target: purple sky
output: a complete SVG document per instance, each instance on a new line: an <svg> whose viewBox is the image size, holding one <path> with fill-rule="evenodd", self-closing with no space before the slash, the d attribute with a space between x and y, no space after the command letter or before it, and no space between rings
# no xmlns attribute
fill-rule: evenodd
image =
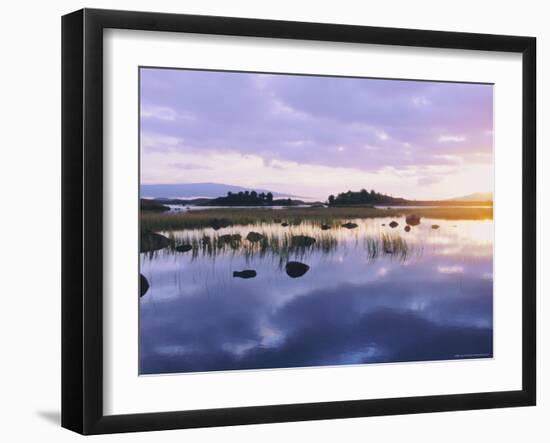
<svg viewBox="0 0 550 443"><path fill-rule="evenodd" d="M444 198L476 192L491 191L493 186L492 162L493 86L487 85L409 81L195 71L147 68L141 70L141 99L142 183L177 183L214 182L262 188L325 199L329 193L365 188L411 198Z"/></svg>

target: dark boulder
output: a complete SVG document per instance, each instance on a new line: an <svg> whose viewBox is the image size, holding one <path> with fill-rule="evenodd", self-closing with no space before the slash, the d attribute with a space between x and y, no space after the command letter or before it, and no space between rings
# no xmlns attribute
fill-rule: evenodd
<svg viewBox="0 0 550 443"><path fill-rule="evenodd" d="M292 236L291 241L291 245L294 247L308 247L312 245L316 242L315 238L303 235L299 235L295 236Z"/></svg>
<svg viewBox="0 0 550 443"><path fill-rule="evenodd" d="M230 220L226 219L213 219L212 221L211 219L210 225L214 230L218 230L226 227L231 226L231 224Z"/></svg>
<svg viewBox="0 0 550 443"><path fill-rule="evenodd" d="M141 274L140 275L140 297L144 296L147 292L150 286L146 278Z"/></svg>
<svg viewBox="0 0 550 443"><path fill-rule="evenodd" d="M256 277L257 274L255 270L245 270L241 271L234 271L233 273L233 277L236 277L246 279L252 278Z"/></svg>
<svg viewBox="0 0 550 443"><path fill-rule="evenodd" d="M438 229L439 229L439 225L435 224L434 224L430 227L435 230Z"/></svg>
<svg viewBox="0 0 550 443"><path fill-rule="evenodd" d="M261 234L257 232L252 231L248 233L247 237L246 237L248 241L253 242L253 243L258 242L264 239L265 237Z"/></svg>
<svg viewBox="0 0 550 443"><path fill-rule="evenodd" d="M188 244L182 244L184 245L179 245L174 248L176 252L187 252L193 249L192 245Z"/></svg>
<svg viewBox="0 0 550 443"><path fill-rule="evenodd" d="M321 224L321 230L329 230L331 228L330 225L326 224Z"/></svg>
<svg viewBox="0 0 550 443"><path fill-rule="evenodd" d="M170 240L166 237L160 234L148 232L141 235L140 240L140 252L148 252L163 249L170 245Z"/></svg>
<svg viewBox="0 0 550 443"><path fill-rule="evenodd" d="M389 223L389 226L392 228L396 228L399 224L395 221L393 221Z"/></svg>
<svg viewBox="0 0 550 443"><path fill-rule="evenodd" d="M420 222L421 218L418 215L414 214L410 214L406 216L406 222L408 225L415 226L420 224Z"/></svg>
<svg viewBox="0 0 550 443"><path fill-rule="evenodd" d="M405 231L406 232L410 232L411 228L408 224L407 227L406 225L404 229Z"/></svg>
<svg viewBox="0 0 550 443"><path fill-rule="evenodd" d="M342 227L349 229L353 229L358 227L359 226L355 223L350 222L343 224L342 223Z"/></svg>
<svg viewBox="0 0 550 443"><path fill-rule="evenodd" d="M297 278L302 276L310 269L308 265L305 264L300 262L293 261L287 263L285 268L287 275L291 277L292 278Z"/></svg>
<svg viewBox="0 0 550 443"><path fill-rule="evenodd" d="M241 235L239 234L226 234L219 237L218 238L218 243L222 244L226 243L235 244L240 242L241 240Z"/></svg>
<svg viewBox="0 0 550 443"><path fill-rule="evenodd" d="M280 224L282 225L281 226L285 227L289 226L289 223L285 222L284 222Z"/></svg>

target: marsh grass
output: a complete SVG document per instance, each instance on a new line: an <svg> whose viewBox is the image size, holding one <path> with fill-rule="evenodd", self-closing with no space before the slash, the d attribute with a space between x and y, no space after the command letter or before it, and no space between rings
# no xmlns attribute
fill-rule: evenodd
<svg viewBox="0 0 550 443"><path fill-rule="evenodd" d="M308 235L315 239L314 243L306 246L297 244L293 239L295 232L278 234L261 231L262 239L256 242L252 242L237 234L218 234L206 235L199 231L189 230L180 235L171 232L166 234L171 243L166 249L149 252L144 255L151 260L161 254L168 254L176 256L182 254L189 254L192 260L203 258L214 259L219 256L243 256L247 263L256 258L270 258L282 266L290 260L306 260L314 254L329 255L336 252L340 243L336 230L328 231L309 232ZM383 233L362 238L362 244L368 259L373 260L382 257L396 258L404 262L409 256L410 248L406 241L399 233ZM179 252L176 248L183 245L190 245L192 249L187 252ZM356 245L361 245L361 239L356 237ZM349 237L353 238L353 234L349 233Z"/></svg>
<svg viewBox="0 0 550 443"><path fill-rule="evenodd" d="M182 245L191 245L192 249L190 253L193 259L201 257L215 257L219 255L242 255L248 260L254 257L262 258L266 256L278 257L285 262L289 257L303 258L314 252L328 254L336 249L338 242L334 235L325 234L315 235L315 242L308 246L297 245L293 240L294 235L290 233L285 233L281 235L265 232L260 232L262 239L254 243L244 238L226 240L227 234L201 235L196 235L191 232L182 236L175 236L170 232L171 246L165 250L172 254L182 254L175 249Z"/></svg>
<svg viewBox="0 0 550 443"><path fill-rule="evenodd" d="M494 210L490 207L448 207L426 208L396 208L382 209L363 207L329 207L327 208L292 208L278 209L256 208L231 208L162 213L146 212L141 212L141 231L166 231L186 229L202 229L207 227L266 224L287 222L290 226L299 226L305 221L320 227L323 223L333 228L347 219L354 219L384 217L399 217L414 213L422 217L449 220L492 220Z"/></svg>
<svg viewBox="0 0 550 443"><path fill-rule="evenodd" d="M360 224L359 219L383 217L402 217L412 213L428 218L454 220L492 220L492 208L461 207L457 208L440 207L436 208L405 208L383 209L355 207L354 208L290 208L286 209L234 208L168 213L142 213L141 222L142 232L158 232L169 238L169 246L164 249L146 253L146 257L153 259L159 254L189 254L194 259L209 257L213 259L221 255L235 255L244 256L247 262L254 258L270 257L282 264L291 259L303 260L316 253L326 255L334 253L338 247L346 247L355 237L356 247L362 244L368 259L373 260L383 257L404 261L408 259L413 252L422 255L423 245L415 243L412 248L400 232L395 231L366 234L355 229L346 229L341 225L350 220ZM257 241L246 240L246 231L241 227L249 225L249 229L261 234L261 238ZM308 245L297 244L293 237L305 235L315 238L315 243ZM182 252L175 249L184 245L190 245L190 251Z"/></svg>

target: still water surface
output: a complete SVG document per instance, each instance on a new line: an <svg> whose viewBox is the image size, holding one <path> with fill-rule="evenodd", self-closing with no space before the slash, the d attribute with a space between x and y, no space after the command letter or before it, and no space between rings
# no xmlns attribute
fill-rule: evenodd
<svg viewBox="0 0 550 443"><path fill-rule="evenodd" d="M194 244L194 250L178 253L170 248L140 255L141 272L150 283L149 291L140 300L140 373L149 374L418 361L492 357L493 221L424 220L408 232L404 232L405 218L373 218L350 220L358 225L354 230L339 226L323 231L319 227L304 222L298 226L283 227L277 224L180 231L162 234L173 237L177 244ZM302 277L291 278L284 269L288 261L298 261L310 267ZM306 235L317 239L312 246L292 247L292 235ZM221 245L214 240L225 234L240 234L243 240ZM257 276L247 279L233 277L233 271L254 270ZM266 240L255 243L245 239L250 230L263 234ZM393 219L400 224L394 230L388 226ZM205 236L211 239L207 245L203 240Z"/></svg>

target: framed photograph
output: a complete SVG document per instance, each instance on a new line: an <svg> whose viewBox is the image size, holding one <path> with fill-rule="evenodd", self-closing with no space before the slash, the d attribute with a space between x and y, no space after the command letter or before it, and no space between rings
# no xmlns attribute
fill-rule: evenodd
<svg viewBox="0 0 550 443"><path fill-rule="evenodd" d="M93 434L536 405L536 283L535 38L236 18L84 9L62 17L63 248L62 341L62 426L83 434Z"/></svg>

